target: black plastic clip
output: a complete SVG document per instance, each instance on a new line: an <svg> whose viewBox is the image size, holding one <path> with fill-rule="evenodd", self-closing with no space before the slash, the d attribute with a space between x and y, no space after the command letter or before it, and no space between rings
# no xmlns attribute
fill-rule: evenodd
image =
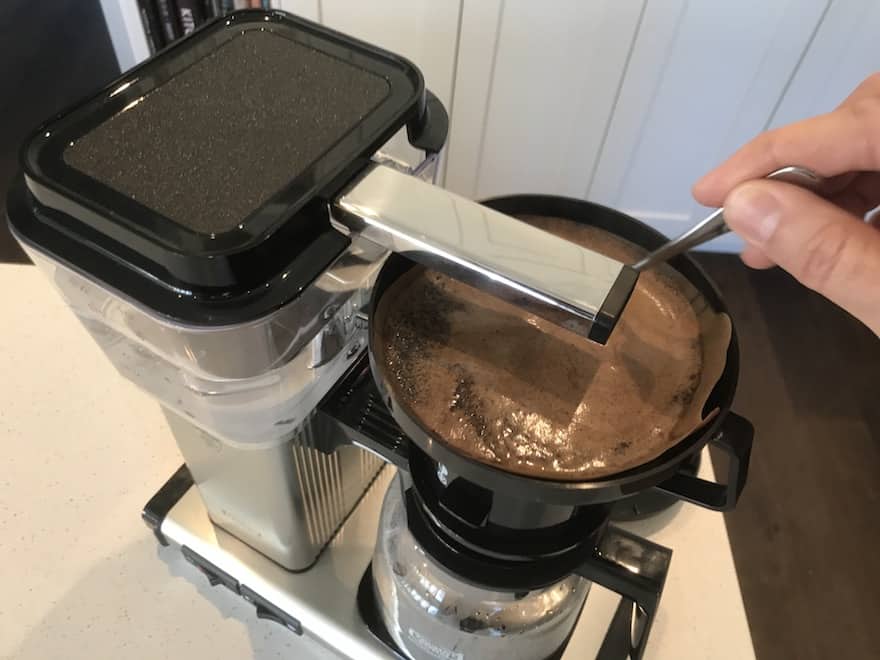
<svg viewBox="0 0 880 660"><path fill-rule="evenodd" d="M257 594L246 586L241 585L240 592L243 598L255 606L256 614L258 618L272 621L281 625L300 636L303 634L303 628L299 620L285 612L262 597Z"/></svg>
<svg viewBox="0 0 880 660"><path fill-rule="evenodd" d="M726 511L734 508L744 488L747 476L754 431L750 421L733 413L728 413L723 422L721 430L710 440L709 444L723 451L729 457L726 483L717 483L698 478L683 471L676 474L654 488L684 500L713 510Z"/></svg>
<svg viewBox="0 0 880 660"><path fill-rule="evenodd" d="M425 90L425 105L424 110L418 119L410 121L407 125L407 134L409 142L412 146L429 154L435 154L441 151L448 137L449 123L448 113L440 100L429 90Z"/></svg>

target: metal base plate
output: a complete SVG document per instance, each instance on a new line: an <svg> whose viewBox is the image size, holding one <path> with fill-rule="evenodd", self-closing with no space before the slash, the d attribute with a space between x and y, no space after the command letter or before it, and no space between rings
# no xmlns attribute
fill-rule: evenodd
<svg viewBox="0 0 880 660"><path fill-rule="evenodd" d="M228 588L254 604L257 616L274 620L288 628L294 640L298 634L316 640L332 656L362 660L386 660L399 657L372 634L358 612L357 597L359 584L371 561L382 500L394 473L392 468L386 466L314 566L303 572L288 571L213 524L208 517L197 488L191 487L168 509L156 530L158 539L180 550L187 559L201 570L211 584ZM592 592L602 590L594 585L562 660L595 658L613 612L606 599L594 598Z"/></svg>

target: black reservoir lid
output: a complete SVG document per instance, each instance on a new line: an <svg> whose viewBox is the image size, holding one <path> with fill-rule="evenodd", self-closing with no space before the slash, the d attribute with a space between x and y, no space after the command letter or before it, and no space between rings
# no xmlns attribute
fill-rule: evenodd
<svg viewBox="0 0 880 660"><path fill-rule="evenodd" d="M398 129L407 124L413 137L423 131L427 118L424 84L418 68L402 58L313 23L278 11L240 11L211 23L116 80L105 89L42 126L24 146L22 157L26 188L10 195L9 219L19 238L173 318L194 323L229 323L252 318L293 298L345 248L348 240L329 226L326 203Z"/></svg>

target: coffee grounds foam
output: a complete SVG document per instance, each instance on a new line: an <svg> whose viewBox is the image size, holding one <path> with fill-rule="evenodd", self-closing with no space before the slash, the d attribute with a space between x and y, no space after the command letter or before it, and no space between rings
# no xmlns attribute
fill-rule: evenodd
<svg viewBox="0 0 880 660"><path fill-rule="evenodd" d="M510 304L442 274L419 267L412 269L385 293L379 312L381 345L378 352L400 401L435 435L458 452L511 472L560 480L588 480L624 471L655 458L706 421L702 410L709 392L720 376L730 337L729 318L714 312L684 278L666 265L644 272L608 343L602 347ZM522 220L625 263L636 262L645 251L602 230L561 219L529 217Z"/></svg>

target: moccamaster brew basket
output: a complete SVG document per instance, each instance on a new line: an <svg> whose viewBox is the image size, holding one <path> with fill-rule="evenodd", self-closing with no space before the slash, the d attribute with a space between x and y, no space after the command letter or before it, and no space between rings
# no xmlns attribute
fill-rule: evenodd
<svg viewBox="0 0 880 660"><path fill-rule="evenodd" d="M491 493L492 506L503 510L510 500L529 500L550 507L604 505L652 488L711 509L728 510L735 506L746 480L753 434L752 424L730 411L738 377L739 355L735 332L728 326L728 333L720 335L723 341L714 341L715 375L701 374L706 381L706 396L697 400L705 421L660 454L621 471L596 478L556 479L551 476L523 475L463 454L430 429L412 409L394 375L385 354L382 315L391 305L383 305L384 296L394 291L394 285L418 266L400 255L393 255L385 262L372 293L370 353L322 405L322 410L351 430L353 436L405 470L418 471L421 483L438 480L436 468L422 468L424 461L442 466L443 482L459 478ZM646 225L617 211L585 201L558 197L521 195L485 201L485 205L514 216L540 216L598 228L649 252L663 243L664 237ZM669 263L702 300L701 306L725 319L729 318L724 300L699 266L684 254ZM690 473L689 459L709 442L729 457L726 483L706 482Z"/></svg>
<svg viewBox="0 0 880 660"><path fill-rule="evenodd" d="M379 469L379 460L351 446L328 455L317 451L308 423L314 407L366 345L365 330L354 321L387 252L331 228L327 204L393 134L405 126L412 144L430 153L439 150L446 136L446 112L425 90L419 70L403 59L314 24L277 12L243 11L215 21L126 74L97 94L42 125L22 148L22 174L7 196L10 227L36 264L44 270L117 368L160 401L213 519L289 568L305 568Z"/></svg>

